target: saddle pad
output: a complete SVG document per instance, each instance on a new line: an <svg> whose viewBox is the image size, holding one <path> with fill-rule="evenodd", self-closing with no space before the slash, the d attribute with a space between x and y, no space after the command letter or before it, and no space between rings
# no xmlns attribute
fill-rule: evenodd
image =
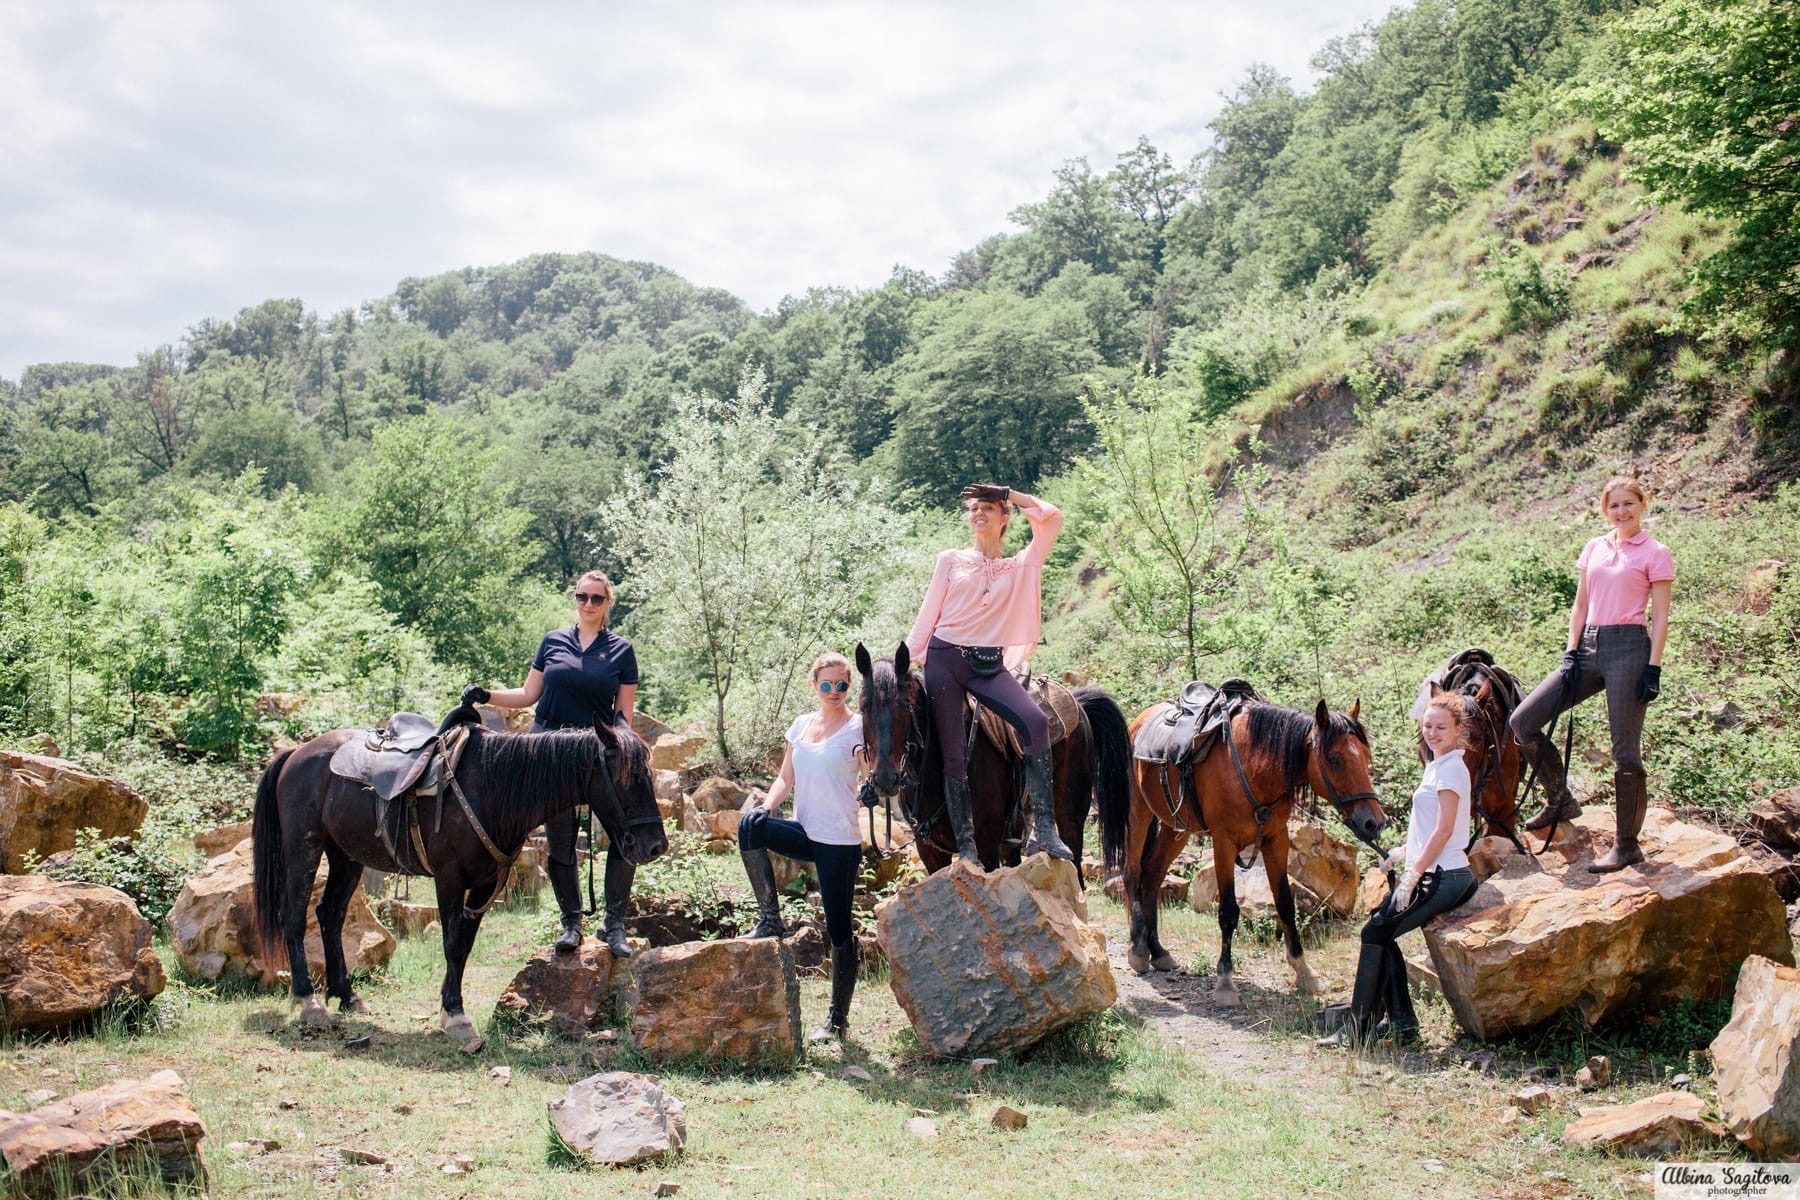
<svg viewBox="0 0 1800 1200"><path fill-rule="evenodd" d="M411 789L431 789L438 783L442 770L442 760L435 741L411 751L371 749L364 738L350 738L333 753L329 766L333 774L359 782L371 788L382 800L391 800Z"/></svg>
<svg viewBox="0 0 1800 1200"><path fill-rule="evenodd" d="M1026 681L1027 692L1045 714L1049 727L1049 745L1054 746L1064 740L1080 721L1079 703L1066 685L1045 675L1037 675ZM971 695L969 701L984 735L993 746L1009 757L1022 757L1022 748L1015 729L996 712L980 704Z"/></svg>

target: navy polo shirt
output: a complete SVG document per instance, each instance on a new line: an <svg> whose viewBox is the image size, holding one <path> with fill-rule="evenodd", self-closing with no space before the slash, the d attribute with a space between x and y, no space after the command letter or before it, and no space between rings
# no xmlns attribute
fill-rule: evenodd
<svg viewBox="0 0 1800 1200"><path fill-rule="evenodd" d="M549 727L592 726L596 714L605 717L609 723L615 718L618 687L639 683L638 665L630 641L609 630L603 630L584 651L581 646L578 627L552 631L545 636L531 666L543 674L543 691L536 709L536 720Z"/></svg>

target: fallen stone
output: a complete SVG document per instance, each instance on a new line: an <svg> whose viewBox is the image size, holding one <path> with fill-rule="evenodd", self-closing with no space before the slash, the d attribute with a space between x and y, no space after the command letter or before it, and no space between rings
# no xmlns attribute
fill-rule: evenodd
<svg viewBox="0 0 1800 1200"><path fill-rule="evenodd" d="M120 1080L23 1114L0 1113L0 1159L14 1176L10 1182L28 1194L71 1185L81 1188L92 1172L96 1186L110 1186L120 1165L141 1161L168 1184L205 1183L206 1173L199 1146L206 1130L177 1073L164 1069L143 1080Z"/></svg>
<svg viewBox="0 0 1800 1200"><path fill-rule="evenodd" d="M990 1123L996 1128L1007 1131L1014 1131L1025 1128L1028 1123L1028 1117L1022 1112L1008 1106L1002 1105L996 1108L990 1119Z"/></svg>
<svg viewBox="0 0 1800 1200"><path fill-rule="evenodd" d="M536 950L496 1001L496 1017L521 1022L547 1025L566 1038L577 1039L599 1030L609 1021L616 961L603 941L587 936L575 953L559 954L550 946Z"/></svg>
<svg viewBox="0 0 1800 1200"><path fill-rule="evenodd" d="M1585 1066L1577 1070L1575 1077L1575 1082L1578 1089L1584 1092L1594 1091L1603 1086L1591 1068Z"/></svg>
<svg viewBox="0 0 1800 1200"><path fill-rule="evenodd" d="M660 1181L655 1190L654 1195L660 1198L677 1195L681 1190L681 1184L671 1181Z"/></svg>
<svg viewBox="0 0 1800 1200"><path fill-rule="evenodd" d="M1496 1123L1503 1128L1509 1128L1518 1124L1522 1117L1522 1110L1516 1107L1509 1107L1501 1110L1495 1117Z"/></svg>
<svg viewBox="0 0 1800 1200"><path fill-rule="evenodd" d="M1551 1101L1551 1092L1543 1086L1529 1086L1510 1096L1510 1102L1515 1109L1529 1115L1534 1115Z"/></svg>
<svg viewBox="0 0 1800 1200"><path fill-rule="evenodd" d="M229 852L242 842L251 837L253 822L246 820L195 833L191 839L195 849L204 857L209 859Z"/></svg>
<svg viewBox="0 0 1800 1200"><path fill-rule="evenodd" d="M128 835L138 830L148 810L147 802L133 790L120 782L87 773L75 763L59 758L0 750L0 871L9 874L24 874L28 855L41 859L76 846L80 831L92 829L103 839Z"/></svg>
<svg viewBox="0 0 1800 1200"><path fill-rule="evenodd" d="M920 1117L909 1118L905 1123L906 1130L915 1137L926 1140L934 1139L939 1135L935 1124L932 1120Z"/></svg>
<svg viewBox="0 0 1800 1200"><path fill-rule="evenodd" d="M1589 1072L1590 1077L1596 1087L1604 1087L1610 1083L1612 1066L1608 1057L1603 1055L1595 1055L1588 1058L1583 1069Z"/></svg>
<svg viewBox="0 0 1800 1200"><path fill-rule="evenodd" d="M504 1088L510 1086L512 1075L511 1068L506 1066L498 1066L490 1069L489 1077L495 1080Z"/></svg>
<svg viewBox="0 0 1800 1200"><path fill-rule="evenodd" d="M1423 932L1443 990L1461 1027L1482 1041L1540 1025L1571 1007L1591 1025L1605 1018L1661 1009L1684 998L1703 1001L1719 995L1731 970L1752 953L1790 964L1793 956L1783 905L1768 880L1726 835L1674 820L1665 810L1651 809L1642 838L1649 861L1618 873L1596 876L1584 870L1596 850L1608 846L1614 816L1608 809L1585 813L1571 825L1581 835L1566 864L1558 854L1529 859L1514 855L1464 906L1433 921Z"/></svg>
<svg viewBox="0 0 1800 1200"><path fill-rule="evenodd" d="M982 873L959 859L945 870L910 885L876 907L877 937L889 964L890 984L924 1051L933 1058L1021 1049L1114 1003L1116 992L1100 928L1089 924L1073 864L1038 853L1017 867Z"/></svg>
<svg viewBox="0 0 1800 1200"><path fill-rule="evenodd" d="M657 1077L626 1072L610 1072L589 1077L572 1085L564 1096L548 1102L550 1121L557 1135L569 1149L601 1164L622 1166L647 1161L683 1148L686 1136L685 1111L682 1101L663 1090Z"/></svg>
<svg viewBox="0 0 1800 1200"><path fill-rule="evenodd" d="M39 876L0 876L0 1031L53 1030L87 1018L116 1003L147 1000L162 992L166 982L163 967L152 945L152 930L129 897L113 888L83 882L63 882Z"/></svg>
<svg viewBox="0 0 1800 1200"><path fill-rule="evenodd" d="M707 740L703 734L668 733L657 737L651 745L649 763L651 770L685 771L693 767L706 745Z"/></svg>
<svg viewBox="0 0 1800 1200"><path fill-rule="evenodd" d="M972 1075L978 1077L986 1070L998 1064L998 1060L990 1057L979 1057L972 1060L970 1064Z"/></svg>
<svg viewBox="0 0 1800 1200"><path fill-rule="evenodd" d="M638 992L632 1029L638 1049L657 1059L757 1062L791 1061L802 1049L798 978L790 949L779 939L738 938L654 948L639 952L631 959Z"/></svg>
<svg viewBox="0 0 1800 1200"><path fill-rule="evenodd" d="M1594 1149L1646 1158L1668 1158L1685 1153L1693 1147L1723 1137L1723 1128L1703 1117L1705 1101L1688 1092L1667 1092L1627 1105L1581 1108L1578 1118L1565 1128L1561 1141L1572 1148Z"/></svg>
<svg viewBox="0 0 1800 1200"><path fill-rule="evenodd" d="M859 1066L852 1065L844 1067L840 1074L841 1078L862 1082L872 1082L873 1077L866 1069Z"/></svg>
<svg viewBox="0 0 1800 1200"><path fill-rule="evenodd" d="M713 776L704 780L693 790L691 798L696 808L702 813L731 813L735 819L743 805L747 792L745 788L730 779L718 776Z"/></svg>
<svg viewBox="0 0 1800 1200"><path fill-rule="evenodd" d="M1769 878L1777 893L1784 903L1800 900L1800 862L1760 842L1751 842L1743 848L1753 864Z"/></svg>
<svg viewBox="0 0 1800 1200"><path fill-rule="evenodd" d="M339 1149L339 1156L343 1161L356 1165L385 1165L388 1161L387 1155L379 1152L360 1148L345 1147Z"/></svg>
<svg viewBox="0 0 1800 1200"><path fill-rule="evenodd" d="M1670 1088L1677 1090L1687 1090L1691 1085L1691 1078L1686 1072L1676 1074L1670 1081Z"/></svg>
<svg viewBox="0 0 1800 1200"><path fill-rule="evenodd" d="M1297 904L1302 887L1313 899L1312 906L1301 905L1303 912L1325 910L1338 917L1345 917L1355 911L1359 879L1356 850L1353 846L1327 833L1321 825L1308 821L1292 820L1289 825L1290 845L1288 876L1295 887Z"/></svg>
<svg viewBox="0 0 1800 1200"><path fill-rule="evenodd" d="M421 937L439 921L439 912L435 904L409 902L391 898L380 900L374 908L385 926L401 937Z"/></svg>
<svg viewBox="0 0 1800 1200"><path fill-rule="evenodd" d="M462 1154L454 1157L453 1163L466 1172L471 1172L475 1170L477 1163L473 1155Z"/></svg>
<svg viewBox="0 0 1800 1200"><path fill-rule="evenodd" d="M1730 1019L1711 1045L1719 1110L1730 1132L1762 1161L1800 1160L1800 972L1758 956L1745 961L1739 975Z"/></svg>
<svg viewBox="0 0 1800 1200"><path fill-rule="evenodd" d="M182 966L198 977L212 982L228 976L274 985L277 972L287 965L263 963L254 924L252 843L244 842L227 854L215 858L185 884L167 920ZM343 931L343 944L347 963L351 972L370 972L388 964L397 944L392 934L377 921L360 887L352 892ZM315 913L326 880L326 866L322 862L307 906L306 957L314 981L324 980L324 956Z"/></svg>
<svg viewBox="0 0 1800 1200"><path fill-rule="evenodd" d="M1166 907L1188 902L1192 891L1192 884L1189 879L1175 874L1165 875L1158 894L1159 906ZM1102 888L1108 897L1120 903L1124 902L1124 883L1122 875L1110 875L1105 880Z"/></svg>
<svg viewBox="0 0 1800 1200"><path fill-rule="evenodd" d="M1748 831L1753 838L1784 854L1800 853L1800 787L1790 787L1775 792L1753 806L1748 816Z"/></svg>

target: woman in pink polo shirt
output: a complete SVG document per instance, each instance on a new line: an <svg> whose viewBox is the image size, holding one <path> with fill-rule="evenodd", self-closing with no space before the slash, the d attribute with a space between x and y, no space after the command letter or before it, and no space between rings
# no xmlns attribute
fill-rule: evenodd
<svg viewBox="0 0 1800 1200"><path fill-rule="evenodd" d="M965 521L973 536L973 548L944 550L938 557L929 588L906 646L913 662L923 662L936 735L942 749L947 807L961 856L977 868L982 864L974 841L963 727L966 698L971 693L1018 730L1025 756L1025 780L1033 820L1024 852L1046 851L1056 857L1073 859L1054 826L1048 720L1011 671L1026 663L1040 635L1042 567L1064 520L1060 510L1044 500L1003 486L982 484L965 487L960 495ZM1032 532L1031 542L1015 556L1002 555L1007 525L1015 509L1026 517Z"/></svg>
<svg viewBox="0 0 1800 1200"><path fill-rule="evenodd" d="M1647 706L1660 692L1660 664L1668 627L1673 563L1669 549L1640 528L1648 497L1636 480L1617 476L1605 484L1598 507L1611 531L1588 541L1577 562L1579 581L1570 619L1568 645L1561 667L1541 683L1515 710L1510 723L1519 745L1544 784L1545 807L1526 827L1540 830L1581 812L1567 788L1566 765L1543 730L1561 713L1600 692L1605 691L1615 775L1617 837L1613 849L1588 867L1595 873L1613 872L1644 859L1637 840L1644 820L1647 796L1640 741Z"/></svg>

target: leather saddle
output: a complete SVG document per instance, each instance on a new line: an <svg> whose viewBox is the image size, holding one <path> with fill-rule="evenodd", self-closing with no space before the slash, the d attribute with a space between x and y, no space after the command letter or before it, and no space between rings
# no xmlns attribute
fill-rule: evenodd
<svg viewBox="0 0 1800 1200"><path fill-rule="evenodd" d="M1049 743L1053 747L1069 736L1080 721L1079 703L1066 685L1045 675L1037 675L1022 681L1031 697L1045 714L1049 725ZM971 695L968 703L975 723L989 742L1005 756L1011 759L1022 758L1022 747L1016 730L995 711L981 704Z"/></svg>
<svg viewBox="0 0 1800 1200"><path fill-rule="evenodd" d="M454 772L469 733L467 725L455 725L441 733L437 724L418 713L395 713L386 725L365 732L362 737L349 739L335 750L328 766L332 773L360 784L374 792L374 822L382 843L397 863L416 874L433 874L426 855L420 811L430 799L438 798L431 832L440 828L444 809L440 798L444 784Z"/></svg>
<svg viewBox="0 0 1800 1200"><path fill-rule="evenodd" d="M1133 757L1141 761L1187 766L1203 762L1219 739L1219 735L1245 703L1263 700L1251 684L1241 678L1230 678L1216 688L1204 681L1197 680L1185 685L1177 701L1160 704L1140 726L1133 742Z"/></svg>
<svg viewBox="0 0 1800 1200"><path fill-rule="evenodd" d="M1444 690L1459 691L1472 681L1478 688L1482 680L1490 682L1509 713L1516 708L1522 697L1517 680L1506 670L1497 666L1491 654L1482 647L1469 647L1450 658L1440 672L1435 672L1428 682L1437 682Z"/></svg>

